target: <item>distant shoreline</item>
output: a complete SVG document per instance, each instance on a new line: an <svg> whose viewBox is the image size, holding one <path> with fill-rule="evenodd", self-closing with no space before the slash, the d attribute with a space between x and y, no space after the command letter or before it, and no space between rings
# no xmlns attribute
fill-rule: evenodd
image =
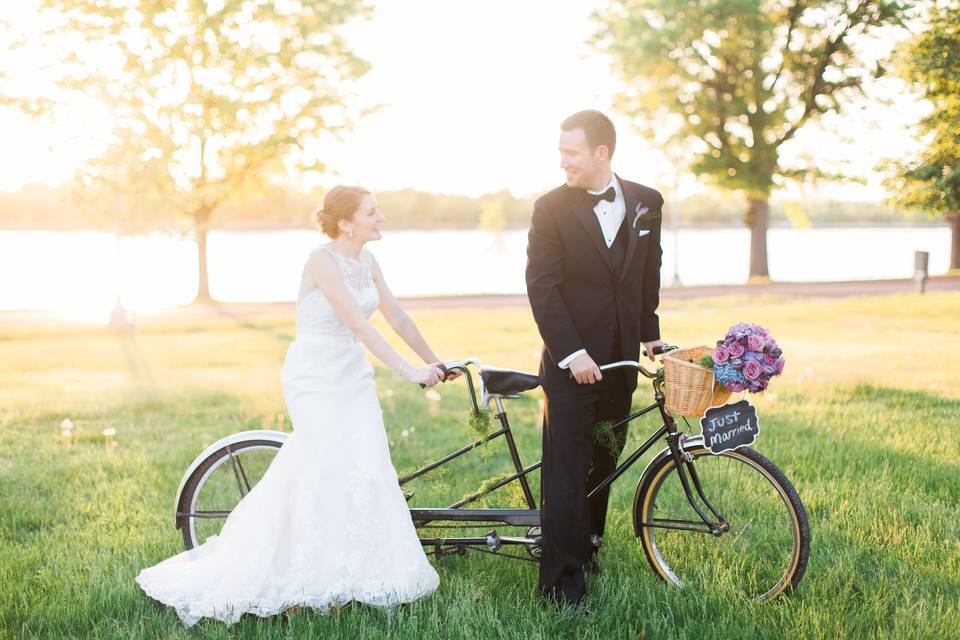
<svg viewBox="0 0 960 640"><path fill-rule="evenodd" d="M832 282L764 282L736 285L664 286L661 290L661 301L669 303L730 297L768 296L778 298L839 298L857 296L875 296L916 292L916 283L911 279L887 279ZM248 319L261 318L283 315L293 318L295 306L293 301L261 302L215 302L209 304L185 305L144 313L136 322L154 319L176 319L188 321L217 316ZM411 310L448 309L476 309L529 307L525 294L478 294L480 295L403 297L401 301L404 307ZM13 326L52 326L68 324L102 325L106 324L71 320L55 310L0 310L0 325ZM960 292L960 272L930 277L925 290L929 293Z"/></svg>
<svg viewBox="0 0 960 640"><path fill-rule="evenodd" d="M820 222L812 221L810 227L795 227L786 221L772 221L768 229L791 229L795 230L841 228L949 228L949 223L942 219L932 219L928 221L852 222ZM209 227L208 232L243 232L256 233L280 231L317 230L313 225L228 225ZM6 225L0 224L0 232L93 232L112 233L114 229L106 227L80 226L68 227L61 226L28 226ZM388 224L385 231L498 231L474 226L414 226L392 227ZM159 227L153 229L138 231L131 233L123 232L124 236L160 233L172 235L189 235L193 233L193 229L189 227ZM681 225L676 228L681 231L698 230L747 229L745 224L703 224L701 225ZM509 226L498 230L503 232L525 230L527 226ZM669 221L664 220L663 233L670 231Z"/></svg>

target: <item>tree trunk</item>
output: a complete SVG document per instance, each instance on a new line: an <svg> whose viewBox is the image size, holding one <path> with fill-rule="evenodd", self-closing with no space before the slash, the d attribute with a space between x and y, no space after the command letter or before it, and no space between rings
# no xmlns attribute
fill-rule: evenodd
<svg viewBox="0 0 960 640"><path fill-rule="evenodd" d="M760 278L769 279L767 253L767 231L769 223L769 198L759 199L750 197L748 203L747 222L751 230L750 270L749 275L750 279Z"/></svg>
<svg viewBox="0 0 960 640"><path fill-rule="evenodd" d="M195 234L198 250L198 265L199 269L198 288L194 303L208 303L212 301L209 291L207 263L207 215L201 216L199 215L195 217Z"/></svg>
<svg viewBox="0 0 960 640"><path fill-rule="evenodd" d="M951 230L951 246L949 267L949 271L960 270L960 211L951 211L946 214L946 219L949 221Z"/></svg>

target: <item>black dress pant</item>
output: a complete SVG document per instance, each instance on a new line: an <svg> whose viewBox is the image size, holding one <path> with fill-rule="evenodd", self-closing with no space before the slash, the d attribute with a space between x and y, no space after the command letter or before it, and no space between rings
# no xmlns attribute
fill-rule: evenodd
<svg viewBox="0 0 960 640"><path fill-rule="evenodd" d="M543 542L540 564L539 585L543 595L568 604L580 603L585 594L584 565L590 560L593 552L590 535L603 535L609 496L609 486L588 500L587 494L614 470L625 442L627 425L622 425L604 437L597 437L596 425L608 421L618 422L629 414L632 394L628 391L622 369L604 372L602 381L592 385L576 385L573 381L568 389L546 389L541 478L541 515Z"/></svg>

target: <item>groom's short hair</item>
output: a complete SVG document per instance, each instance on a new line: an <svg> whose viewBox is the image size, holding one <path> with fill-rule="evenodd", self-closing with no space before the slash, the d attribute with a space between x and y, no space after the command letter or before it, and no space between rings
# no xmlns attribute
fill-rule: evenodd
<svg viewBox="0 0 960 640"><path fill-rule="evenodd" d="M579 128L583 129L588 144L592 152L600 145L605 145L608 149L608 157L612 159L616 144L616 133L612 121L602 112L595 110L585 110L572 114L561 123L561 130L570 131Z"/></svg>

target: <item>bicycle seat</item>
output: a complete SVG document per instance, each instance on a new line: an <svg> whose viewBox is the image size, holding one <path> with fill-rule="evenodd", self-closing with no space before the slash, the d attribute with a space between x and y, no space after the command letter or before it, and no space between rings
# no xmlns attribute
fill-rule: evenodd
<svg viewBox="0 0 960 640"><path fill-rule="evenodd" d="M533 389L541 385L537 375L514 370L496 368L492 367L481 367L480 374L488 393L503 395L514 394Z"/></svg>

